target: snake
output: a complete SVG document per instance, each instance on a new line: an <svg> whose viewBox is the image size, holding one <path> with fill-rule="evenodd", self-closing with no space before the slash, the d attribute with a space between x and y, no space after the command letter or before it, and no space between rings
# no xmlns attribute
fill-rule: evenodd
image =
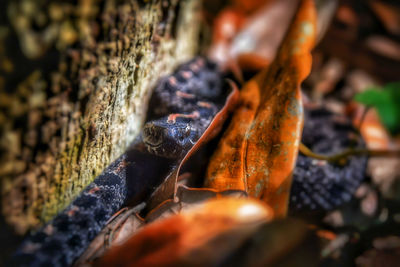
<svg viewBox="0 0 400 267"><path fill-rule="evenodd" d="M160 79L151 96L145 123L140 134L133 143L132 147L111 164L83 190L75 200L49 222L24 240L11 259L9 266L70 266L84 251L95 237L104 227L113 214L135 199L143 200L146 194L159 183L162 175L168 172L168 166L176 165L197 142L219 110L217 103L222 96L224 79L216 64L201 56L197 56L191 60L181 65L170 75ZM325 174L337 171L338 175L328 176L318 181L306 179L310 172L308 168L309 160L299 155L299 161L294 172L290 204L293 209L320 209L329 210L347 201L362 179L362 175L349 179L355 173L354 168L347 172L344 179L337 177L344 172L344 168L328 165L328 172L326 166L315 166L314 171ZM314 118L310 116L305 125L315 132L321 123L313 124ZM365 160L350 159L350 167L360 163L365 164ZM310 143L320 144L322 140L314 140ZM323 120L333 115L326 115ZM350 129L347 124L345 132ZM152 161L154 165L146 166ZM329 125L330 129L336 126ZM331 198L336 200L332 203Z"/></svg>
<svg viewBox="0 0 400 267"><path fill-rule="evenodd" d="M163 166L173 166L184 156L200 137L220 108L215 104L221 96L223 83L223 77L216 64L201 56L198 56L179 66L172 74L161 79L158 83L150 99L150 108L147 116L147 120L139 136L133 142L133 148L129 149L110 165L83 190L75 200L49 222L25 239L10 260L8 266L70 266L104 227L113 214L129 203L132 199L154 187L159 180L154 178L166 172L162 170ZM149 167L145 166L150 161L160 163L161 167L155 166Z"/></svg>

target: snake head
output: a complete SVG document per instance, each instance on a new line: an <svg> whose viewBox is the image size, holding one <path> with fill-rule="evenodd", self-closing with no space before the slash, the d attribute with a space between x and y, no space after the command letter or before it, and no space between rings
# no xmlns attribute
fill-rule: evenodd
<svg viewBox="0 0 400 267"><path fill-rule="evenodd" d="M143 129L142 136L143 141L150 153L169 158L177 158L183 156L192 147L199 136L198 132L193 128L187 120L177 120L172 124L165 119L159 119L146 123Z"/></svg>

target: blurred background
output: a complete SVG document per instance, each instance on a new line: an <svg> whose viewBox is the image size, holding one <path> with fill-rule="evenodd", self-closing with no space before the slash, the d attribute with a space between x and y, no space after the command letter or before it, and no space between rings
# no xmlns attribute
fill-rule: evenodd
<svg viewBox="0 0 400 267"><path fill-rule="evenodd" d="M130 139L136 134L144 115L146 94L144 90L156 81L158 73L147 77L146 70L154 69L166 74L178 63L198 53L207 54L227 69L231 68L233 62L241 62L241 55L246 54L258 59L251 62L253 67L271 62L296 9L297 1L247 0L162 1L112 1L2 0L0 5L0 171L2 196L0 234L0 261L4 261L27 233L49 219L61 209L110 162L125 148L128 141L121 141L96 163L90 161L91 156L103 151L94 144L93 139L112 141ZM369 149L400 149L400 84L395 82L400 81L400 2L395 0L316 1L318 12L318 44L314 51L312 72L303 85L305 105L325 107L350 119L362 135ZM366 178L349 204L318 217L313 222L324 230L321 256L323 265L396 266L400 258L400 159L395 157L369 158ZM111 92L116 87L126 89L128 107L135 112L135 127L129 131L102 137L100 133L110 131L100 124L105 118L96 116L118 97ZM125 87L122 85L129 75L134 80ZM105 88L106 93L100 94L97 88ZM95 102L101 97L107 100L101 103ZM80 173L79 169L88 169L87 174Z"/></svg>

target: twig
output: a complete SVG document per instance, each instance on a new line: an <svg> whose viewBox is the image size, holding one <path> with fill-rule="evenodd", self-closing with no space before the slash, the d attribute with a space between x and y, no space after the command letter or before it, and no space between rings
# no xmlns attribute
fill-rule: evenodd
<svg viewBox="0 0 400 267"><path fill-rule="evenodd" d="M302 143L300 143L299 149L302 154L309 157L321 160L324 160L342 165L345 165L349 156L358 155L367 155L373 157L400 157L400 150L374 150L355 148L350 148L339 153L331 155L324 155L316 153L312 151L306 146Z"/></svg>

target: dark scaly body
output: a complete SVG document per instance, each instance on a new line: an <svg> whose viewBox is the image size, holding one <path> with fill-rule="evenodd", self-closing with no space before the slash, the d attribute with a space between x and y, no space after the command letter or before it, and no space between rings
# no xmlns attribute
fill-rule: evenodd
<svg viewBox="0 0 400 267"><path fill-rule="evenodd" d="M365 177L365 173L367 162L367 157L359 155L349 157L347 164L344 166L340 166L330 163L313 159L299 153L295 169L293 175L293 180L290 198L290 210L293 212L301 211L326 210L332 210L349 201ZM336 115L324 109L309 110L305 109L305 122L302 140L303 143L315 152L320 153L330 154L342 152L350 147L364 147L365 145L360 137L351 139L351 136L358 137L350 121L342 115Z"/></svg>
<svg viewBox="0 0 400 267"><path fill-rule="evenodd" d="M121 170L125 162L124 156L112 164L99 176L63 211L59 214L50 222L25 240L14 256L11 265L20 266L66 266L71 265L74 259L81 254L91 241L101 230L108 220L122 205L125 201L127 196L126 179L125 172Z"/></svg>
<svg viewBox="0 0 400 267"><path fill-rule="evenodd" d="M218 70L216 65L208 61L202 57L197 57L187 63L180 66L172 76L168 76L162 79L161 80L150 100L149 106L151 107L147 116L148 120L158 119L164 116L175 113L180 113L189 114L195 110L204 103L213 105L214 100L221 96L222 86L223 81L221 78L221 74Z"/></svg>
<svg viewBox="0 0 400 267"><path fill-rule="evenodd" d="M140 151L128 151L103 171L65 210L60 213L51 221L25 240L14 255L10 263L11 266L67 266L73 263L105 225L109 218L131 199L142 193L135 186L152 188L154 180L146 179L161 172L155 172L153 168L146 170L145 166L133 170L141 173L134 173L135 177L131 177L130 166L141 164L145 165L150 156ZM178 68L174 74L163 79L155 89L150 105L153 111L147 118L151 120L145 126L141 136L135 141L147 146L148 151L158 156L167 158L163 165L171 165L186 153L200 136L217 112L217 108L211 101L221 94L222 76L216 69L216 65L201 57L196 58ZM177 82L173 84L166 84L169 80Z"/></svg>

